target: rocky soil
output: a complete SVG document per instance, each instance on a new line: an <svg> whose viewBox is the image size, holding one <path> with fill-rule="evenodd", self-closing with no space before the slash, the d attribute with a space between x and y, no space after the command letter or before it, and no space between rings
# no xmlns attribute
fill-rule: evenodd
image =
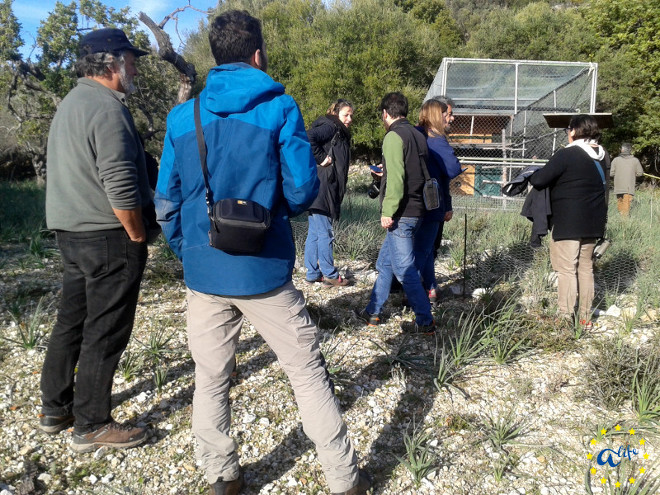
<svg viewBox="0 0 660 495"><path fill-rule="evenodd" d="M596 455L603 447L629 443L638 448L639 465L654 473L660 451L656 429L639 426L629 400L618 411L607 410L593 397L593 376L587 364L598 343L611 341L621 325L621 316L601 316L595 329L576 342L547 348L533 347L506 366L484 356L467 366L455 387L437 389L434 385L434 362L447 344L441 336L404 336L400 323L413 317L393 295L384 326L367 328L352 315L352 309L365 307L375 275L366 263L347 263L343 270L355 279L354 286L339 289L305 285L301 272L294 274L294 283L305 293L310 312L317 322L324 349L351 436L363 466L374 474L376 494L584 494L586 472L597 466L592 493L615 493L597 481L605 470L586 455ZM113 386L114 418L150 426L150 437L147 445L124 451L103 448L88 454L75 454L70 448L70 430L51 437L36 429L40 405L39 378L47 335L53 323L60 280L59 258L55 252L36 260L16 246L3 246L0 282L0 494L183 494L204 493L208 486L194 456L195 443L190 428L194 368L186 345L184 287L178 262L166 258L153 246L140 297L135 332ZM233 424L249 494L307 494L328 493L312 444L304 436L289 383L271 352L254 328L246 321L239 348L236 383L231 392ZM426 452L431 459L428 471L416 485L413 473L400 461L407 458L404 437L427 431ZM15 342L20 325L30 321L40 297L46 314L40 328L46 335L35 349L27 350ZM660 340L656 319L646 319L625 338L634 346L643 346ZM447 296L435 313L439 320L466 310L473 302L469 299ZM617 475L629 486L627 473ZM637 472L638 486L645 478ZM634 428L635 435L621 434Z"/></svg>

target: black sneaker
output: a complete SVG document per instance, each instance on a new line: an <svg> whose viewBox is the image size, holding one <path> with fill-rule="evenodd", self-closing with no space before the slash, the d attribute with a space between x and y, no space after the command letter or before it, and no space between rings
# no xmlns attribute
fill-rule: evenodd
<svg viewBox="0 0 660 495"><path fill-rule="evenodd" d="M66 429L73 424L75 417L71 414L60 416L50 416L41 414L39 417L39 428L44 432L50 434L55 434Z"/></svg>
<svg viewBox="0 0 660 495"><path fill-rule="evenodd" d="M373 484L373 480L370 474L366 471L362 469L359 469L359 473L358 481L357 485L346 491L342 492L333 492L332 495L364 495L371 488Z"/></svg>
<svg viewBox="0 0 660 495"><path fill-rule="evenodd" d="M371 314L364 310L361 311L355 310L355 315L369 326L376 326L380 325L380 319L378 314Z"/></svg>
<svg viewBox="0 0 660 495"><path fill-rule="evenodd" d="M72 448L78 452L91 452L102 446L107 446L117 448L128 448L136 446L144 442L147 438L147 429L128 425L122 425L113 421L89 433L76 433L74 430Z"/></svg>
<svg viewBox="0 0 660 495"><path fill-rule="evenodd" d="M436 334L437 328L434 322L427 325L419 325L415 322L403 322L401 325L402 331L405 333L415 334L432 335Z"/></svg>
<svg viewBox="0 0 660 495"><path fill-rule="evenodd" d="M241 472L236 480L226 481L220 478L210 486L209 495L238 495L243 484L243 476Z"/></svg>

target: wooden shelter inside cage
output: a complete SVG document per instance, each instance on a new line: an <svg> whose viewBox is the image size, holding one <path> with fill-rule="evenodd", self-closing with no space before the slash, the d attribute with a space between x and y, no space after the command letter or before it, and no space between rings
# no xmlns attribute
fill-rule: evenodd
<svg viewBox="0 0 660 495"><path fill-rule="evenodd" d="M496 207L506 206L507 198L502 196L500 188L528 164L544 164L555 150L567 144L567 138L562 129L550 128L543 116L549 113L593 113L595 108L598 64L594 63L481 59L444 58L425 99L444 96L453 101L454 120L449 139L466 171L452 182L452 194L494 200Z"/></svg>

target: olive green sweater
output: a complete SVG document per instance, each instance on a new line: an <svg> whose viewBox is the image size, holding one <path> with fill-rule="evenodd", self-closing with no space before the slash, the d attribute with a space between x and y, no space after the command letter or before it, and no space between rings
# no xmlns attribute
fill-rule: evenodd
<svg viewBox="0 0 660 495"><path fill-rule="evenodd" d="M114 91L88 78L81 78L60 104L52 122L48 139L47 166L46 220L49 229L81 232L114 229L122 226L112 209L128 210L147 205L151 201L152 193L149 187L143 148L131 115L125 103L125 94Z"/></svg>

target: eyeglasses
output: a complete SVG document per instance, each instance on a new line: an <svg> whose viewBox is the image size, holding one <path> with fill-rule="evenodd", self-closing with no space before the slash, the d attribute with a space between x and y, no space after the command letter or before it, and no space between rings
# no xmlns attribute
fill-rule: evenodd
<svg viewBox="0 0 660 495"><path fill-rule="evenodd" d="M572 129L573 128L567 127L569 128L565 128L564 131L566 135L568 135Z"/></svg>

